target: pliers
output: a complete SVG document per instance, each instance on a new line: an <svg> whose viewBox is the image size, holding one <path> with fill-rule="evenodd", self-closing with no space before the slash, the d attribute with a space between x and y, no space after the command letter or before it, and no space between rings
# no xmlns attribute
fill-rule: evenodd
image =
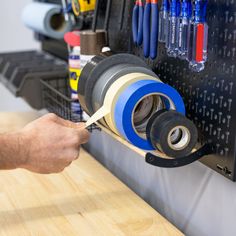
<svg viewBox="0 0 236 236"><path fill-rule="evenodd" d="M146 3L144 11L143 28L143 47L144 55L147 59L149 57L154 60L157 56L158 42L159 14L158 5L158 0L146 0Z"/></svg>
<svg viewBox="0 0 236 236"><path fill-rule="evenodd" d="M143 39L143 13L144 13L142 0L136 0L134 8L133 7L132 24L133 40L136 45L142 45Z"/></svg>

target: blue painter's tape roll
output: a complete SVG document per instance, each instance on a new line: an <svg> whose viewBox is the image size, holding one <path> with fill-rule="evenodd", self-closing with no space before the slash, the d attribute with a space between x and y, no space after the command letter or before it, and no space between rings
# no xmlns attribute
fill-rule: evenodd
<svg viewBox="0 0 236 236"><path fill-rule="evenodd" d="M131 85L123 91L118 100L115 107L115 124L120 134L126 139L134 145L142 149L147 150L154 150L152 144L147 140L138 135L133 126L133 112L136 106L141 99L149 95L154 95L156 94L165 97L164 101L166 107L173 107L173 104L175 110L185 115L185 107L182 98L176 90L170 86L166 84L151 80L141 80Z"/></svg>

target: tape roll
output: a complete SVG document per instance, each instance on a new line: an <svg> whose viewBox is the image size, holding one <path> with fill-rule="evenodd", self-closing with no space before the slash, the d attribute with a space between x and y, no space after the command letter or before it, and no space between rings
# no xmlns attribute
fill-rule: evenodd
<svg viewBox="0 0 236 236"><path fill-rule="evenodd" d="M91 61L89 61L83 69L82 69L80 77L78 84L78 96L80 103L82 107L86 113L89 113L87 107L86 108L85 95L85 90L86 84L88 81L89 76L90 74L95 68L105 57L103 56L96 56L92 58Z"/></svg>
<svg viewBox="0 0 236 236"><path fill-rule="evenodd" d="M70 22L66 22L64 16L62 12L62 8L60 5L54 4L45 3L33 2L26 6L23 11L22 15L22 19L25 25L36 32L40 33L46 36L56 39L63 39L65 33L72 30L72 26Z"/></svg>
<svg viewBox="0 0 236 236"><path fill-rule="evenodd" d="M195 146L197 142L198 134L196 126L191 121L181 114L175 111L164 111L166 110L155 113L148 122L147 131L147 136L153 147L156 148L164 153L169 156L177 158L182 157L189 155Z"/></svg>
<svg viewBox="0 0 236 236"><path fill-rule="evenodd" d="M73 13L77 16L81 15L80 14L80 9L79 0L72 0L72 7Z"/></svg>
<svg viewBox="0 0 236 236"><path fill-rule="evenodd" d="M134 73L142 73L155 77L157 77L155 73L149 69L146 68L141 66L129 64L120 64L109 69L99 78L94 86L92 97L93 112L95 112L102 107L107 91L114 82L121 77L127 74Z"/></svg>
<svg viewBox="0 0 236 236"><path fill-rule="evenodd" d="M133 114L136 107L139 102L145 97L149 95L156 95L165 97L165 103L170 103L166 105L171 109L174 109L180 113L185 114L185 107L182 99L178 92L173 88L166 84L151 80L141 80L134 83L127 87L120 95L115 107L114 118L115 116L115 124L117 129L122 136L134 145L142 149L147 150L155 150L152 145L150 141L146 138L141 137L137 132L134 127L133 120Z"/></svg>
<svg viewBox="0 0 236 236"><path fill-rule="evenodd" d="M119 64L133 64L140 65L140 66L148 68L147 64L141 59L133 55L129 54L117 54L106 58L99 63L92 71L89 75L87 79L87 82L85 88L85 95L86 107L91 115L93 113L92 96L92 92L96 83L100 78L102 74L108 70L110 68Z"/></svg>
<svg viewBox="0 0 236 236"><path fill-rule="evenodd" d="M126 88L130 85L138 81L143 80L153 80L157 82L161 82L155 77L152 77L148 75L140 73L130 73L132 74L128 74L121 77L112 84L108 90L105 97L103 105L105 107L110 111L104 118L106 123L111 130L115 133L119 135L122 135L116 127L114 113L116 104L118 99Z"/></svg>

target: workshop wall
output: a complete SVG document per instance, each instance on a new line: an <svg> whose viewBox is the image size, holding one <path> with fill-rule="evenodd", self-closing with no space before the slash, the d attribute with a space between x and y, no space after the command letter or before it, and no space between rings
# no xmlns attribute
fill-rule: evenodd
<svg viewBox="0 0 236 236"><path fill-rule="evenodd" d="M228 180L199 162L194 163L185 167L170 169L159 168L148 165L143 158L119 142L113 139L105 133L97 133L100 131L95 131L92 136L90 144L88 146L89 150L98 160L146 201L187 235L196 236L221 236L225 235L230 236L236 235L235 213L236 211L236 187L235 183Z"/></svg>
<svg viewBox="0 0 236 236"><path fill-rule="evenodd" d="M104 133L97 133L100 131L95 131L88 146L91 153L102 163L131 188L187 235L206 236L236 235L236 227L234 215L236 211L236 187L235 183L230 181L198 162L192 164L184 167L173 169L163 169L151 166L145 163L144 158L135 153L120 143ZM0 16L0 26L3 31L3 36L0 40L0 51L27 49L37 45L33 40L32 33L22 26L20 19L18 20L23 5L31 1L30 0L16 1L12 14L14 17L9 16L9 0L2 0L2 12ZM17 106L14 98L10 102L10 94L4 94L4 100L0 100L0 112L3 105L15 110L23 108L23 104ZM17 37L13 29L17 27ZM0 86L0 96L4 93ZM6 22L10 24L6 28ZM117 40L121 44L122 40Z"/></svg>
<svg viewBox="0 0 236 236"><path fill-rule="evenodd" d="M14 7L12 7L8 0L1 0L0 26L1 31L0 44L0 52L19 51L23 50L39 48L39 43L34 40L33 32L26 28L23 24L21 20L21 16L22 10L26 4L30 3L31 0L14 1ZM27 111L31 109L27 103L20 98L16 98L0 83L0 94L1 98L0 103L0 111Z"/></svg>

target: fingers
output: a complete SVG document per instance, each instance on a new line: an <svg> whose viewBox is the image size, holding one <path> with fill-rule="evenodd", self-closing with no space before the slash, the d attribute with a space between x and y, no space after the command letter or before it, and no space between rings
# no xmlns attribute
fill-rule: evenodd
<svg viewBox="0 0 236 236"><path fill-rule="evenodd" d="M51 113L47 115L48 119L52 120L52 121L56 122L56 123L66 127L69 128L75 129L77 132L78 137L79 135L79 144L84 144L88 142L90 134L89 133L85 128L87 128L86 127L85 123L75 123L68 120L63 119L60 117L52 113Z"/></svg>
<svg viewBox="0 0 236 236"><path fill-rule="evenodd" d="M76 128L77 127L75 123L68 120L66 120L58 116L57 117L55 120L56 123L66 127L69 128Z"/></svg>
<svg viewBox="0 0 236 236"><path fill-rule="evenodd" d="M77 130L77 133L79 137L80 144L84 144L88 142L89 140L90 135L88 131L84 128L81 128Z"/></svg>
<svg viewBox="0 0 236 236"><path fill-rule="evenodd" d="M86 128L86 124L82 122L78 123L75 123L68 120L66 120L52 113L51 113L47 115L50 117L48 118L50 118L54 121L59 124L67 127L68 128L78 129L83 128L85 129Z"/></svg>

